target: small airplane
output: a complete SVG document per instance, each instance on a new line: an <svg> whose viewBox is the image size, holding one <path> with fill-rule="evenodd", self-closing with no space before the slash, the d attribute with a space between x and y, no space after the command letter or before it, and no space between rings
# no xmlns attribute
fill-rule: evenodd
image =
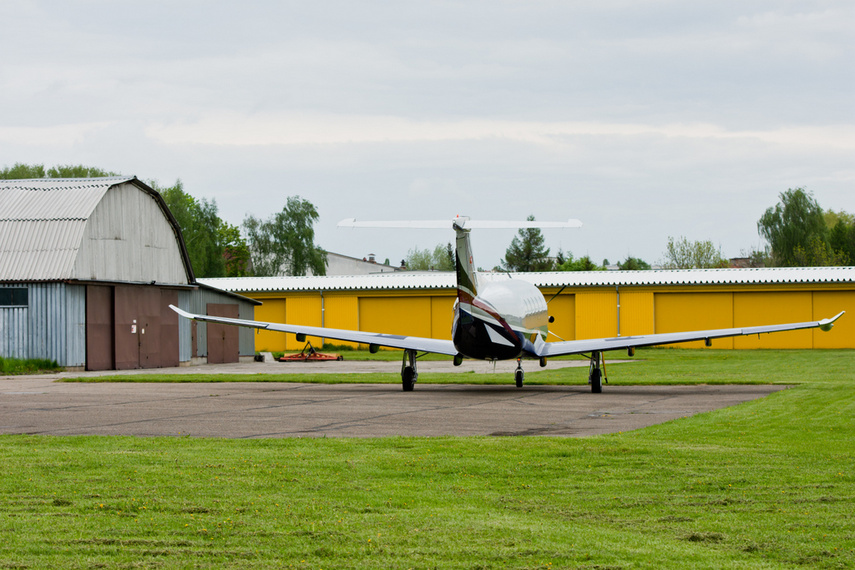
<svg viewBox="0 0 855 570"><path fill-rule="evenodd" d="M479 280L473 259L469 233L473 229L522 228L564 228L581 227L581 222L572 219L562 222L520 221L480 221L458 216L451 220L429 221L380 221L362 222L352 219L340 221L339 227L387 228L454 229L456 233L456 262L457 296L453 309L452 340L447 340L288 324L271 323L188 313L170 304L174 311L185 318L296 334L298 341L303 342L307 335L365 344L373 354L383 347L403 350L401 375L403 391L412 391L418 378L417 365L418 353L436 353L451 356L456 367L466 358L494 361L516 359L518 364L514 375L517 388L522 386L525 379L521 359L538 359L541 367L546 366L548 357L589 353L589 382L592 393L601 393L605 360L604 351L626 349L631 357L637 347L702 340L710 347L712 339L813 328L829 331L844 311L831 318L818 321L738 328L628 336L609 338L546 342L549 333L548 325L555 320L548 313L547 302L538 288L522 279Z"/></svg>

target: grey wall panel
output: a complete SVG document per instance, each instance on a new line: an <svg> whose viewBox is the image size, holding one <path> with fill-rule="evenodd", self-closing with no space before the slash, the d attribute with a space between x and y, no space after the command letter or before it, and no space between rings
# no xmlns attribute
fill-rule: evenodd
<svg viewBox="0 0 855 570"><path fill-rule="evenodd" d="M29 309L25 307L2 307L0 310L0 356L8 358L27 358L28 348L27 340L28 336Z"/></svg>
<svg viewBox="0 0 855 570"><path fill-rule="evenodd" d="M73 278L84 280L94 279L141 283L186 284L188 279L184 268L182 254L171 225L154 198L132 184L122 184L109 189L90 217L82 240L73 271Z"/></svg>
<svg viewBox="0 0 855 570"><path fill-rule="evenodd" d="M194 322L196 331L196 340L197 348L195 356L203 357L207 357L207 324L203 322ZM207 290L201 289L197 289L192 292L191 307L190 311L197 314L205 314L208 301Z"/></svg>
<svg viewBox="0 0 855 570"><path fill-rule="evenodd" d="M13 309L9 315L9 309L0 310L3 314L8 314L6 319L11 327L7 333L11 340L8 355L18 358L44 358L55 361L62 366L66 366L66 342L65 285L61 283L31 283L26 285L28 292L27 309Z"/></svg>
<svg viewBox="0 0 855 570"><path fill-rule="evenodd" d="M191 321L184 318L179 318L179 362L186 362L190 361L192 356ZM192 311L191 306L191 299L194 294L190 291L181 290L178 294L178 307L187 311Z"/></svg>
<svg viewBox="0 0 855 570"><path fill-rule="evenodd" d="M249 356L255 354L255 336L258 330L244 327L239 327L239 351L241 356ZM255 320L255 305L243 302L239 303L240 311L240 318L246 320Z"/></svg>

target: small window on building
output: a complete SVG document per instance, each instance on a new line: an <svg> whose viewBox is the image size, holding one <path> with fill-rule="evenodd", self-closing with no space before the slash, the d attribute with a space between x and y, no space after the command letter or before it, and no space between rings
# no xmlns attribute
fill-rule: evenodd
<svg viewBox="0 0 855 570"><path fill-rule="evenodd" d="M28 306L28 289L24 288L0 288L0 307L24 307Z"/></svg>

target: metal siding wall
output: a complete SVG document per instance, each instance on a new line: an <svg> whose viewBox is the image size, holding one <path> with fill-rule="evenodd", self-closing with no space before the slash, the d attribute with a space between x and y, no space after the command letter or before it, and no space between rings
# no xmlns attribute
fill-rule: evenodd
<svg viewBox="0 0 855 570"><path fill-rule="evenodd" d="M620 289L620 336L627 336L652 334L655 328L654 317L654 299L652 291L636 291Z"/></svg>
<svg viewBox="0 0 855 570"><path fill-rule="evenodd" d="M695 330L704 330L734 327L733 316L733 293L729 292L716 293L710 292L700 293L681 292L677 293L654 293L655 333L679 332ZM733 338L725 338L712 340L712 348L733 348ZM685 348L705 348L704 341L687 342L669 346Z"/></svg>
<svg viewBox="0 0 855 570"><path fill-rule="evenodd" d="M815 329L813 333L813 348L855 348L855 293L848 291L814 291L813 296L813 319L818 320L831 317L845 310L846 314L834 323L834 327L831 331L825 332Z"/></svg>
<svg viewBox="0 0 855 570"><path fill-rule="evenodd" d="M207 291L203 289L191 291L190 312L200 314L206 314L208 300ZM207 323L198 321L195 321L197 340L197 356L202 357L207 357Z"/></svg>
<svg viewBox="0 0 855 570"><path fill-rule="evenodd" d="M290 324L296 324L308 326L321 326L321 310L322 306L320 293L295 296L288 299L286 309L286 322ZM295 335L288 334L284 334L286 350L300 350L305 346L305 342L298 342ZM321 346L321 337L308 337L307 340L311 342L314 346Z"/></svg>
<svg viewBox="0 0 855 570"><path fill-rule="evenodd" d="M78 285L66 285L66 336L67 340L65 362L64 366L75 367L85 366L86 362L86 286Z"/></svg>
<svg viewBox="0 0 855 570"><path fill-rule="evenodd" d="M29 335L29 307L5 307L0 309L0 356L8 358L14 358L23 359L27 358L28 350L27 342Z"/></svg>
<svg viewBox="0 0 855 570"><path fill-rule="evenodd" d="M241 327L239 329L239 356L251 356L255 354L255 339L256 329ZM256 306L247 302L239 302L239 318L246 320L258 320L255 316L255 310Z"/></svg>
<svg viewBox="0 0 855 570"><path fill-rule="evenodd" d="M154 198L132 184L122 184L109 189L90 216L73 269L72 278L85 280L92 279L148 283L154 280L160 283L185 284L187 280L180 249L171 226Z"/></svg>
<svg viewBox="0 0 855 570"><path fill-rule="evenodd" d="M809 290L801 292L744 292L734 293L733 310L734 327L767 325L791 322L802 322L812 320L813 311L812 304L812 294ZM813 348L813 333L810 329L777 333L738 337L734 338L734 347L739 349L752 348Z"/></svg>
<svg viewBox="0 0 855 570"><path fill-rule="evenodd" d="M266 298L262 300L263 304L255 309L256 320L268 322L281 323L286 323L286 299L270 299ZM276 351L280 352L286 350L286 335L280 332L259 330L254 336L254 346L256 351Z"/></svg>
<svg viewBox="0 0 855 570"><path fill-rule="evenodd" d="M431 309L429 297L415 296L405 297L364 297L359 299L359 330L370 332L429 337L431 333Z"/></svg>
<svg viewBox="0 0 855 570"><path fill-rule="evenodd" d="M453 307L456 297L451 295L446 296L434 296L430 297L431 307L431 338L451 340L451 331L453 316Z"/></svg>
<svg viewBox="0 0 855 570"><path fill-rule="evenodd" d="M188 319L181 317L179 319L179 361L183 363L191 361L191 351L192 347L191 332L191 326L192 322ZM178 307L184 310L191 311L191 302L192 292L183 290L178 292Z"/></svg>
<svg viewBox="0 0 855 570"><path fill-rule="evenodd" d="M66 338L65 285L57 283L31 284L29 288L29 326L26 358L41 358L55 360L61 366L66 366Z"/></svg>
<svg viewBox="0 0 855 570"><path fill-rule="evenodd" d="M576 339L576 294L562 294L554 298L555 292L550 294L546 295L548 302L548 314L554 317L555 321L549 326L549 330L555 333L547 337L547 342L551 342L563 340L567 341Z"/></svg>
<svg viewBox="0 0 855 570"><path fill-rule="evenodd" d="M576 339L600 338L616 336L617 332L617 298L614 290L591 290L582 292L576 292Z"/></svg>
<svg viewBox="0 0 855 570"><path fill-rule="evenodd" d="M348 330L358 330L359 326L359 304L357 295L354 293L325 293L325 304L324 321L326 327ZM342 341L328 341L336 344L357 347L357 343L346 343Z"/></svg>

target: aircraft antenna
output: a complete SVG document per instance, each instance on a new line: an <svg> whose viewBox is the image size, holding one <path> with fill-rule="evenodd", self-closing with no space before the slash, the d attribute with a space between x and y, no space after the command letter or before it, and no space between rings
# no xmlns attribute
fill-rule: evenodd
<svg viewBox="0 0 855 570"><path fill-rule="evenodd" d="M561 289L547 301L547 304L553 300L559 295L563 292L563 290L567 288L567 285L566 285L562 287L561 288Z"/></svg>

